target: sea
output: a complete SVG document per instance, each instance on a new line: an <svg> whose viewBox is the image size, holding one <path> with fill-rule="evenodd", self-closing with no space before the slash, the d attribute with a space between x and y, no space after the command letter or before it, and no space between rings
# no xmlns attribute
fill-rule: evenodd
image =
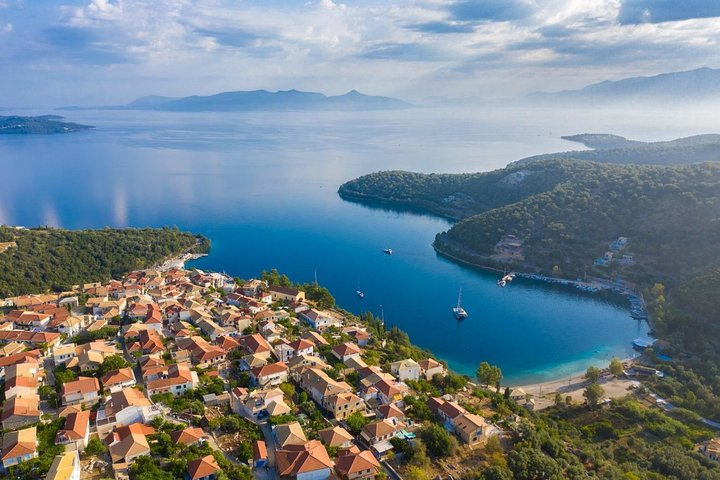
<svg viewBox="0 0 720 480"><path fill-rule="evenodd" d="M507 384L518 385L560 378L632 353L631 340L647 334L648 326L631 318L627 300L519 278L503 289L497 285L498 274L466 267L436 255L431 245L435 234L451 227L449 220L422 213L370 207L340 199L336 191L343 182L370 172L398 169L422 172L471 172L492 170L529 155L585 148L560 139L561 135L589 132L618 134L641 140L659 140L712 131L718 119L697 113L604 111L493 106L461 109L429 108L375 112L287 112L183 113L95 110L60 112L70 121L95 125L95 130L69 134L0 136L0 224L30 226L46 225L74 229L112 227L174 226L208 236L213 243L210 255L191 264L197 268L224 272L247 280L273 268L299 282L317 281L331 290L341 308L357 313L369 311L407 332L412 342L433 352L457 372L472 376L482 360L500 366ZM469 318L459 322L451 315L460 291ZM59 113L37 110L12 112L20 114ZM393 248L393 256L382 253L383 248Z"/></svg>

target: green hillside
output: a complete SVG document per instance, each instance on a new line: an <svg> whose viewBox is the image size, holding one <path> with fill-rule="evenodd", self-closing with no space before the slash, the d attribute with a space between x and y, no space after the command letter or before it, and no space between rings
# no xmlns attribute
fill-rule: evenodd
<svg viewBox="0 0 720 480"><path fill-rule="evenodd" d="M0 227L0 242L15 242L14 246L4 249L0 248L0 298L22 294L65 290L74 284L108 280L112 277L117 277L131 270L149 267L168 257L193 249L204 250L209 246L208 240L172 228L112 229L72 231L60 229L41 228L33 229L17 229L10 227Z"/></svg>

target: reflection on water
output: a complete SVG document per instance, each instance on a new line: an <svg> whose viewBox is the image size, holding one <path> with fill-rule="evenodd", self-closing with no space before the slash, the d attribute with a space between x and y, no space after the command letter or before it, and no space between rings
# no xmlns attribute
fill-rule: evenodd
<svg viewBox="0 0 720 480"><path fill-rule="evenodd" d="M245 278L257 275L262 269L277 268L299 281L311 281L316 270L319 281L329 287L343 307L355 312L384 310L386 321L407 331L413 342L431 349L457 370L472 375L478 363L484 360L500 365L510 381L536 380L584 368L588 362L607 362L611 357L630 354L630 341L644 328L631 320L625 302L519 280L503 290L496 285L496 274L463 267L437 256L431 246L435 234L450 227L445 219L387 208L370 208L340 199L335 191L342 182L372 171L394 169L455 172L490 170L527 155L578 148L557 136L588 131L617 133L647 139L653 125L625 116L626 125L616 125L617 116L584 112L528 112L518 109L476 112L414 110L344 114L328 112L225 114L177 114L157 112L72 111L69 120L96 125L98 130L69 135L1 137L0 150L0 222L28 226L44 224L71 228L174 225L207 235L213 242L212 254L196 263L199 267L220 270ZM451 314L460 286L469 319L459 323ZM663 139L690 133L690 127L680 125L672 132L665 125L658 135ZM359 284L366 295L362 300L354 293ZM380 252L385 246L395 250L391 257Z"/></svg>

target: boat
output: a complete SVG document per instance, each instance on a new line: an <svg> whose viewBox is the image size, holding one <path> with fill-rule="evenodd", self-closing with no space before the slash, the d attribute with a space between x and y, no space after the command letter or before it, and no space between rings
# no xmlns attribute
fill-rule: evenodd
<svg viewBox="0 0 720 480"><path fill-rule="evenodd" d="M459 320L461 320L467 318L468 316L467 312L461 307L461 288L459 291L458 297L458 301L456 307L453 308L453 313L455 317Z"/></svg>
<svg viewBox="0 0 720 480"><path fill-rule="evenodd" d="M356 289L356 293L359 298L362 299L364 298L365 294L363 291L358 289L357 291Z"/></svg>
<svg viewBox="0 0 720 480"><path fill-rule="evenodd" d="M390 248L386 248L382 250L384 254L391 255L393 254L393 250Z"/></svg>
<svg viewBox="0 0 720 480"><path fill-rule="evenodd" d="M497 284L502 287L504 287L510 282L514 279L514 274L510 273L508 274L504 274L502 278L497 281Z"/></svg>

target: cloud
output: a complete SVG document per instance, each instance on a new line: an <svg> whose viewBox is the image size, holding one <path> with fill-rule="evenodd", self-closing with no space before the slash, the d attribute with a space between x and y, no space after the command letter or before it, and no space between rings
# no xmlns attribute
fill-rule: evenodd
<svg viewBox="0 0 720 480"><path fill-rule="evenodd" d="M474 26L471 24L466 22L444 21L433 21L407 26L408 29L431 34L441 34L464 33L470 33L474 31Z"/></svg>
<svg viewBox="0 0 720 480"><path fill-rule="evenodd" d="M484 0L480 1L466 0L461 0L454 3L449 6L449 11L453 19L463 21L509 21L522 19L531 15L535 12L537 8L533 1L515 0Z"/></svg>
<svg viewBox="0 0 720 480"><path fill-rule="evenodd" d="M622 24L629 25L647 23L659 23L704 18L720 17L720 2L713 0L624 0L618 13L618 21Z"/></svg>
<svg viewBox="0 0 720 480"><path fill-rule="evenodd" d="M0 30L3 33L11 33L13 30L13 25L10 23L6 23L6 24L1 27Z"/></svg>

